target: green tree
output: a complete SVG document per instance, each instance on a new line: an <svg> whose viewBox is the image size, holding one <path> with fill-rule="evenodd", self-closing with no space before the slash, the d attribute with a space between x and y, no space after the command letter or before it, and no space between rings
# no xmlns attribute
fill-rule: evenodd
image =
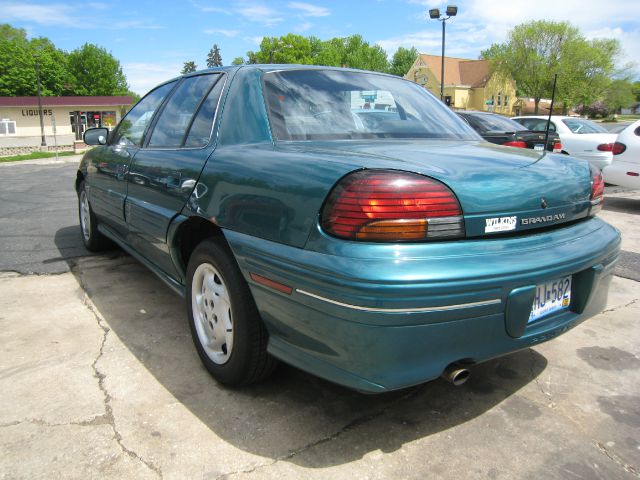
<svg viewBox="0 0 640 480"><path fill-rule="evenodd" d="M403 47L399 47L394 54L392 58L389 73L399 76L404 76L409 70L417 58L419 54L418 50L414 47L407 49Z"/></svg>
<svg viewBox="0 0 640 480"><path fill-rule="evenodd" d="M492 63L492 68L510 75L516 82L519 94L534 98L536 114L540 98L551 97L554 74L558 74L556 98L564 104L566 110L568 106L588 105L601 98L610 82L611 75L615 73L615 61L621 49L617 40L607 39L586 40L577 29L566 22L532 21L515 27L510 33L507 42L493 45L481 54L482 58L489 59Z"/></svg>
<svg viewBox="0 0 640 480"><path fill-rule="evenodd" d="M379 45L371 45L363 39L362 35L352 35L352 36L341 38L334 38L324 42L322 44L315 63L323 65L338 66L382 72L387 72L389 69L389 64L386 53Z"/></svg>
<svg viewBox="0 0 640 480"><path fill-rule="evenodd" d="M222 66L222 60L219 47L215 43L208 54L206 63L209 69L210 68L218 67Z"/></svg>
<svg viewBox="0 0 640 480"><path fill-rule="evenodd" d="M615 59L619 56L620 48L618 40L608 39L597 39L589 41L580 37L570 42L566 42L563 47L561 61L558 70L559 75L558 80L557 98L565 105L565 114L568 106L587 105L603 98L611 83L611 77L615 72Z"/></svg>
<svg viewBox="0 0 640 480"><path fill-rule="evenodd" d="M42 94L46 96L58 96L72 93L72 80L67 70L67 58L65 53L54 46L48 39L43 37L27 40L26 33L23 29L16 29L7 24L2 24L0 28L0 95L7 96L35 96L37 92L36 61L39 67Z"/></svg>
<svg viewBox="0 0 640 480"><path fill-rule="evenodd" d="M259 51L255 52L247 52L247 56L251 59L254 58L256 63L297 64L314 64L312 42L310 37L304 37L300 35L290 33L280 37L264 37L261 42Z"/></svg>
<svg viewBox="0 0 640 480"><path fill-rule="evenodd" d="M604 103L608 110L612 112L617 112L622 108L630 107L635 103L636 97L633 92L633 83L628 79L615 79L609 85L604 95Z"/></svg>
<svg viewBox="0 0 640 480"><path fill-rule="evenodd" d="M68 54L68 67L74 83L73 88L74 94L81 95L110 96L115 95L128 95L129 87L119 61L105 49L93 44L87 43Z"/></svg>
<svg viewBox="0 0 640 480"><path fill-rule="evenodd" d="M378 45L371 45L359 35L322 41L313 36L307 37L290 33L280 37L264 37L257 52L251 51L247 52L248 63L284 63L309 64L335 66L341 66L385 72L389 70L389 64L385 51Z"/></svg>
<svg viewBox="0 0 640 480"><path fill-rule="evenodd" d="M181 72L181 74L185 74L194 72L197 70L197 66L194 61L186 61Z"/></svg>
<svg viewBox="0 0 640 480"><path fill-rule="evenodd" d="M635 81L633 85L633 93L637 102L640 102L640 81Z"/></svg>
<svg viewBox="0 0 640 480"><path fill-rule="evenodd" d="M235 57L232 62L232 65L243 65L245 62L243 57Z"/></svg>
<svg viewBox="0 0 640 480"><path fill-rule="evenodd" d="M558 72L561 60L563 45L579 38L579 31L567 22L554 22L541 20L530 22L516 26L509 34L507 42L502 44L494 44L488 49L480 53L482 58L490 60L494 70L501 71L509 75L514 79L521 94L534 98L535 106L535 113L537 113L540 99L551 95L554 74Z"/></svg>

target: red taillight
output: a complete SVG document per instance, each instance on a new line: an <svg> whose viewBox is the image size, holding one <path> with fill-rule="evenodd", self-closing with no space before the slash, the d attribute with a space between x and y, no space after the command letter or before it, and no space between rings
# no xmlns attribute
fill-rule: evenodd
<svg viewBox="0 0 640 480"><path fill-rule="evenodd" d="M605 152L612 152L614 148L614 144L612 143L608 143L606 144L601 144L597 146L597 150Z"/></svg>
<svg viewBox="0 0 640 480"><path fill-rule="evenodd" d="M431 178L404 172L376 170L364 170L347 175L341 180L331 192L322 210L321 219L322 227L329 233L338 237L353 240L393 242L406 241L417 241L432 238L448 238L464 236L464 231L461 208L456 198L450 189L440 182Z"/></svg>
<svg viewBox="0 0 640 480"><path fill-rule="evenodd" d="M591 194L590 198L591 202L591 209L589 213L590 215L594 215L601 210L602 206L604 190L604 181L600 170L595 167L591 167Z"/></svg>
<svg viewBox="0 0 640 480"><path fill-rule="evenodd" d="M556 153L561 153L563 147L560 141L558 141L554 143L553 148L553 152Z"/></svg>
<svg viewBox="0 0 640 480"><path fill-rule="evenodd" d="M508 146L520 148L526 148L527 146L525 142L524 141L516 140L514 141L509 141L502 144L504 146Z"/></svg>
<svg viewBox="0 0 640 480"><path fill-rule="evenodd" d="M618 155L624 153L626 149L626 145L622 143L618 142L615 142L613 145L612 151L614 155Z"/></svg>

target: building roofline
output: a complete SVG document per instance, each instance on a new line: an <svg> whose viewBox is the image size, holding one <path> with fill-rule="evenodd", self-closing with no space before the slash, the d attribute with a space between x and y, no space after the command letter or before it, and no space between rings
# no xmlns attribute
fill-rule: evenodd
<svg viewBox="0 0 640 480"><path fill-rule="evenodd" d="M43 107L75 107L98 106L130 106L133 99L129 96L68 96L64 97L42 96L42 103ZM38 106L38 96L0 97L0 107L27 107Z"/></svg>

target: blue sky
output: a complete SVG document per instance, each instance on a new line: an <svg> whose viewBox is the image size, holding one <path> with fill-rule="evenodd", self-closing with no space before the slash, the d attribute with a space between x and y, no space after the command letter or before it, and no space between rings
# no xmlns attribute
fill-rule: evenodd
<svg viewBox="0 0 640 480"><path fill-rule="evenodd" d="M369 42L380 44L390 56L400 46L417 47L420 52L439 55L441 46L441 23L428 19L427 10L434 7L445 8L447 4L436 0L292 1L229 0L225 1L190 0L182 1L130 1L113 0L106 2L0 0L0 22L27 29L29 36L47 36L61 49L72 50L87 42L99 44L118 58L133 90L142 94L158 83L179 74L185 60L194 60L200 69L206 67L206 55L214 42L220 46L224 65L238 56L246 56L247 50L257 50L262 36L279 36L290 32L316 36L322 39L359 33ZM519 23L534 19L569 20L588 38L606 37L619 39L624 51L619 63L636 62L636 73L640 68L640 0L463 0L453 3L459 7L459 15L447 23L446 55L477 59L481 50L496 42L504 41L509 30Z"/></svg>

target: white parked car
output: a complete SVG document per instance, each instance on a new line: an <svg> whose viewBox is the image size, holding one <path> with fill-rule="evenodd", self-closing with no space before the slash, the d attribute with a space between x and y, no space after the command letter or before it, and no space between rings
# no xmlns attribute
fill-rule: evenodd
<svg viewBox="0 0 640 480"><path fill-rule="evenodd" d="M550 131L559 133L564 152L577 158L585 159L598 168L602 169L611 164L613 156L613 149L617 135L608 131L596 123L585 119L565 116L551 115ZM546 130L547 116L527 116L525 117L514 117L513 119L533 131L542 131Z"/></svg>
<svg viewBox="0 0 640 480"><path fill-rule="evenodd" d="M640 189L640 119L625 128L618 136L613 149L614 158L612 163L603 170L603 177L606 183L632 188Z"/></svg>

